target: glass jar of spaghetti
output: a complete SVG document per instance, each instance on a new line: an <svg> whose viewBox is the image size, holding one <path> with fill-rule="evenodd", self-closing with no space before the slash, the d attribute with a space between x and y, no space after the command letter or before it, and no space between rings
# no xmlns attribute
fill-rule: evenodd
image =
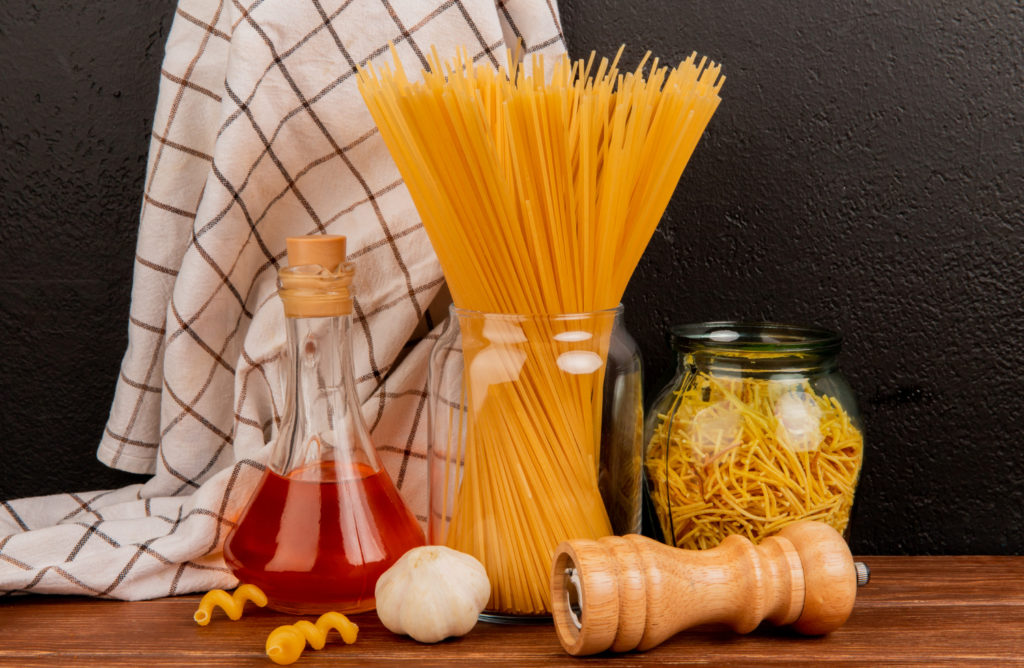
<svg viewBox="0 0 1024 668"><path fill-rule="evenodd" d="M491 597L482 618L499 621L550 616L550 569L556 546L565 539L598 537L640 531L643 433L640 356L636 344L623 325L622 306L612 309L579 314L527 315L478 312L454 307L432 350L428 367L429 409L429 540L473 555L483 563L491 583Z"/></svg>
<svg viewBox="0 0 1024 668"><path fill-rule="evenodd" d="M647 418L645 460L648 488L666 543L689 549L712 548L730 534L742 534L755 542L798 520L823 520L845 535L863 458L863 435L853 394L836 367L841 338L828 330L771 323L713 322L676 327L672 331L673 346L678 356L677 374L654 402Z"/></svg>

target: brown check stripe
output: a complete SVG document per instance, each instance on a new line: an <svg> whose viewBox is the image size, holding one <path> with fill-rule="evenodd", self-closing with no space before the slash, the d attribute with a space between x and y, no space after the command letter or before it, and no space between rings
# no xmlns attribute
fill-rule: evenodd
<svg viewBox="0 0 1024 668"><path fill-rule="evenodd" d="M269 447L279 429L284 401L282 383L283 313L274 287L287 236L328 232L348 235L350 257L357 269L353 334L358 394L383 462L420 521L426 519L426 361L444 311L443 278L410 198L358 94L354 76L357 65L390 59L388 44L393 43L408 70L415 70L434 46L443 57L464 46L476 61L499 64L518 43L526 53L564 51L561 27L554 0L179 0L160 73L160 91L146 172L133 283L129 343L98 457L112 467L153 475L146 484L101 492L75 493L0 502L0 594L59 593L138 599L230 586L234 583L219 549L263 471Z"/></svg>

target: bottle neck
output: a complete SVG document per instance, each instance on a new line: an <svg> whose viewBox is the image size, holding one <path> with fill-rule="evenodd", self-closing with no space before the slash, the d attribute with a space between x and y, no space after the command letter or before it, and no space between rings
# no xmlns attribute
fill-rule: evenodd
<svg viewBox="0 0 1024 668"><path fill-rule="evenodd" d="M703 349L703 350L678 351L677 358L680 372L693 372L718 376L734 376L776 378L783 376L806 377L834 373L837 369L837 358L835 354L753 352L730 350Z"/></svg>
<svg viewBox="0 0 1024 668"><path fill-rule="evenodd" d="M678 356L679 370L684 373L698 373L723 376L763 377L767 379L789 376L802 377L829 374L837 371L837 357L840 350L841 338L833 332L820 328L764 322L719 321L678 326L672 329L673 344Z"/></svg>
<svg viewBox="0 0 1024 668"><path fill-rule="evenodd" d="M351 315L336 315L324 317L286 317L289 360L285 363L289 371L290 403L286 408L282 429L270 466L280 474L303 479L362 477L380 469L380 464L370 439L356 396L350 336Z"/></svg>

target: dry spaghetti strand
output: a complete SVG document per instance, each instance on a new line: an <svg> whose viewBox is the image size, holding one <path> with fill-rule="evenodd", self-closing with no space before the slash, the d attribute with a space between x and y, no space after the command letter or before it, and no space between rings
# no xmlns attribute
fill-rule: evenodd
<svg viewBox="0 0 1024 668"><path fill-rule="evenodd" d="M446 63L432 50L427 71L410 79L392 49L393 63L359 69L358 87L406 184L439 259L457 307L489 314L561 314L606 311L617 306L692 152L718 104L723 79L718 66L692 56L672 68L646 58L631 72L620 71L619 58L571 62L565 55L547 63L535 55L528 68L517 64L500 68L474 64L464 49ZM454 438L444 460L464 462L447 540L451 546L475 555L486 567L492 583L491 609L518 614L545 614L550 608L547 580L551 554L558 542L570 538L595 538L611 532L597 486L603 370L590 375L570 374L558 367L558 356L577 344L551 344L569 325L543 319L496 325L509 331L505 339L466 321L462 325L468 407L464 453ZM588 351L605 360L613 321L592 322L594 335ZM471 369L502 380L478 386L469 376Z"/></svg>

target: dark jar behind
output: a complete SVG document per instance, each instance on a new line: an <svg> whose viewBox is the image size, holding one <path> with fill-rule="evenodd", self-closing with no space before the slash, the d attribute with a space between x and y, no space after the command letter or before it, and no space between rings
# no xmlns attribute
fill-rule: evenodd
<svg viewBox="0 0 1024 668"><path fill-rule="evenodd" d="M863 437L853 393L837 368L841 337L827 330L771 323L714 322L676 327L672 331L673 346L678 357L677 374L652 404L645 427L647 485L666 543L689 549L712 548L730 534L743 534L755 542L798 520L821 520L846 535L863 456Z"/></svg>
<svg viewBox="0 0 1024 668"><path fill-rule="evenodd" d="M266 593L271 609L298 614L318 614L331 610L352 614L375 608L374 590L378 577L409 549L425 543L422 530L402 500L375 452L356 397L350 339L352 265L345 262L345 237L336 236L288 238L288 266L279 271L279 287L287 322L287 398L280 427L266 470L239 521L225 541L225 561L242 583L256 584Z"/></svg>

